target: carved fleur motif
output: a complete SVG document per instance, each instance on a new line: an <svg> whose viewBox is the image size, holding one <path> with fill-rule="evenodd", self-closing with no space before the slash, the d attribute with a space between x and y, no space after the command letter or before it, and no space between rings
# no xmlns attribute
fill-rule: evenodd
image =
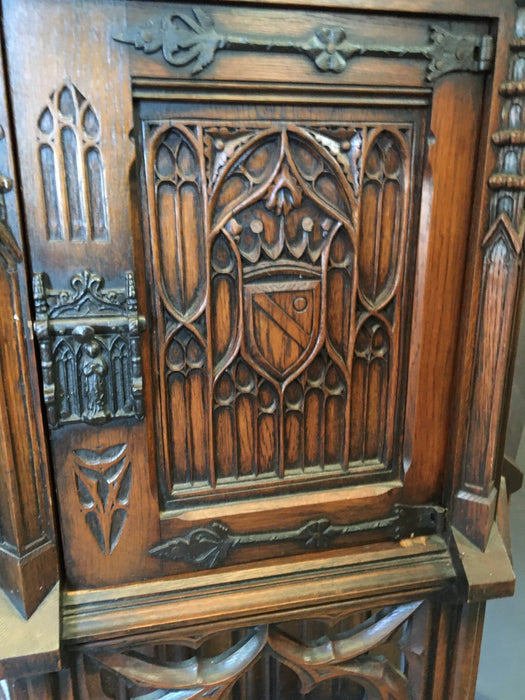
<svg viewBox="0 0 525 700"><path fill-rule="evenodd" d="M362 134L362 130L358 129L350 136L346 134L347 129L338 129L332 130L324 128L322 133L313 129L309 131L310 135L320 144L328 150L342 168L347 180L352 188L356 196L359 196L360 190L360 163L362 155L363 138Z"/></svg>
<svg viewBox="0 0 525 700"><path fill-rule="evenodd" d="M230 551L235 544L235 539L227 526L220 522L213 522L208 526L194 529L185 537L174 538L166 542L162 542L150 549L150 554L163 559L174 560L182 560L201 568L212 568L226 559Z"/></svg>
<svg viewBox="0 0 525 700"><path fill-rule="evenodd" d="M306 548L323 548L328 546L334 537L334 533L330 521L326 517L308 522L299 532L299 538L303 540Z"/></svg>
<svg viewBox="0 0 525 700"><path fill-rule="evenodd" d="M237 150L249 140L253 136L253 132L245 129L226 127L209 127L204 134L204 152L207 168L207 175L208 183L213 187L217 182L229 159L235 154Z"/></svg>
<svg viewBox="0 0 525 700"><path fill-rule="evenodd" d="M86 522L102 553L106 555L111 554L119 541L128 513L131 482L131 467L127 454L127 444L119 444L100 451L81 449L73 451L76 484L78 497Z"/></svg>
<svg viewBox="0 0 525 700"><path fill-rule="evenodd" d="M141 27L133 27L126 31L115 36L115 40L125 43L133 44L136 49L141 49L148 54L162 50L165 60L169 63L176 66L184 66L192 63L191 72L198 73L213 61L216 50L224 44L224 38L215 31L212 19L207 13L198 7L194 7L192 14L184 14L176 12L171 12L158 20L150 21Z"/></svg>
<svg viewBox="0 0 525 700"><path fill-rule="evenodd" d="M124 291L104 289L105 281L101 276L89 270L85 269L71 277L70 284L72 291L62 290L54 296L48 294L47 299L48 303L51 308L50 313L51 318L57 315L64 316L68 313L75 314L80 312L87 313L94 312L105 315L119 311L121 306L125 304L126 298Z"/></svg>

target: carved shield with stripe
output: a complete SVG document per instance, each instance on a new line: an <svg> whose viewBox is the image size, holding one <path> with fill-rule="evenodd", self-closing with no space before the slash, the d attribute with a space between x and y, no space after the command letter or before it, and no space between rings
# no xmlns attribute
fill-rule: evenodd
<svg viewBox="0 0 525 700"><path fill-rule="evenodd" d="M318 340L321 299L321 282L316 280L268 283L255 283L247 284L244 289L245 339L246 352L263 372L281 381L298 369L308 360Z"/></svg>

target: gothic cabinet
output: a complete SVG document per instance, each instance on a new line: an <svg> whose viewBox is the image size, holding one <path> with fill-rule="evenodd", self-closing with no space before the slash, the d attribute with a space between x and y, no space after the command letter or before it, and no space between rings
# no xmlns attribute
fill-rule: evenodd
<svg viewBox="0 0 525 700"><path fill-rule="evenodd" d="M143 698L444 700L473 698L485 600L513 592L507 513L508 473L503 469L501 438L520 302L525 180L525 16L512 0L313 0L234 0L213 4L110 0L3 0L0 171L0 433L0 586L0 691L8 698L97 700Z"/></svg>

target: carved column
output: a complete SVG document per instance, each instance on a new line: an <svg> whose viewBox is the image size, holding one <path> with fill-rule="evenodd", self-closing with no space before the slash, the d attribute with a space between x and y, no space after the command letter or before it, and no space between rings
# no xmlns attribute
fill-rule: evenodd
<svg viewBox="0 0 525 700"><path fill-rule="evenodd" d="M453 524L481 549L486 547L495 512L497 464L499 458L498 445L505 400L505 381L512 344L514 317L519 295L524 230L523 205L525 194L525 81L525 10L519 10L516 37L510 46L511 56L507 81L499 87L503 100L500 130L493 135L493 142L499 148L496 167L488 182L491 192L488 231L482 242L483 261L474 342L475 352L470 370L471 383L467 427L462 449L462 469L461 484L455 498L452 520Z"/></svg>

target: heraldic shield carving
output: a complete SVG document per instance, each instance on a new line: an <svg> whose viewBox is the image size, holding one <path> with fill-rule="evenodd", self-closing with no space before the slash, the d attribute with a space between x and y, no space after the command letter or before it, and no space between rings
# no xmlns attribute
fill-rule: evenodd
<svg viewBox="0 0 525 700"><path fill-rule="evenodd" d="M259 371L266 373L281 382L304 364L311 355L319 339L321 303L321 281L296 282L292 277L291 281L279 279L277 283L265 282L248 284L244 288L245 343L247 355Z"/></svg>
<svg viewBox="0 0 525 700"><path fill-rule="evenodd" d="M274 384L281 395L289 381L301 371L325 341L322 320L328 256L331 240L342 226L351 240L354 233L351 219L355 201L354 194L339 172L337 163L330 164L320 152L319 145L309 136L291 130L273 131L248 142L219 179L217 202L219 209L222 197L221 188L228 190L233 182L245 182L248 191L242 201L233 200L225 210L230 216L216 219L216 244L212 249L212 266L218 271L214 255L215 249L227 246L238 260L238 281L242 291L239 303L242 309L241 353L253 369Z"/></svg>
<svg viewBox="0 0 525 700"><path fill-rule="evenodd" d="M392 461L401 344L400 325L402 266L406 255L410 153L413 132L410 123L401 126L305 124L251 120L234 124L188 123L167 119L144 122L144 148L150 208L153 278L162 413L157 417L169 494L190 498L192 491L210 495L214 489L256 480L307 479L326 470L344 476L354 468L384 470Z"/></svg>

